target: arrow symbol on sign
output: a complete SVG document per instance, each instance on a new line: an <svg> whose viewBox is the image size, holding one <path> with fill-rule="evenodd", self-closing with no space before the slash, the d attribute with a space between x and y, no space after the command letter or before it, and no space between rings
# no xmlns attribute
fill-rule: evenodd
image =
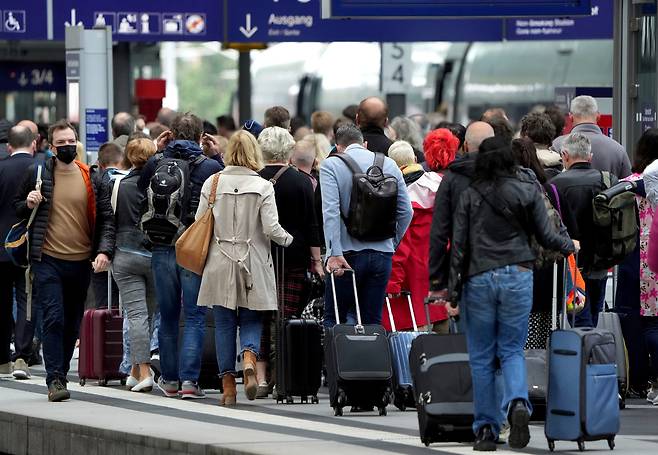
<svg viewBox="0 0 658 455"><path fill-rule="evenodd" d="M258 29L258 27L251 27L251 14L246 14L246 18L245 16L246 22L245 27L241 26L240 26L239 30L246 38L250 38L255 34Z"/></svg>
<svg viewBox="0 0 658 455"><path fill-rule="evenodd" d="M65 26L70 27L68 26L83 25L82 22L82 21L76 23L76 9L72 8L74 9L71 9L71 18L70 22L66 21L65 24Z"/></svg>

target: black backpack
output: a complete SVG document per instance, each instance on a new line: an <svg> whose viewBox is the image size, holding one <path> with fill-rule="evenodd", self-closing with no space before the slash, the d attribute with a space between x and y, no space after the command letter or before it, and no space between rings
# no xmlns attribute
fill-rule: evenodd
<svg viewBox="0 0 658 455"><path fill-rule="evenodd" d="M192 167L206 158L202 155L191 162L184 159L165 157L161 153L156 156L156 168L148 186L146 194L147 209L141 219L141 229L153 244L172 246L185 229L194 220L194 214L191 214L191 185L190 175Z"/></svg>
<svg viewBox="0 0 658 455"><path fill-rule="evenodd" d="M342 160L348 167L352 173L352 188L348 215L346 216L340 212L348 232L353 237L362 241L380 241L395 237L397 226L397 211L398 183L396 177L383 173L385 156L376 152L373 165L363 172L357 162L344 152L334 155Z"/></svg>

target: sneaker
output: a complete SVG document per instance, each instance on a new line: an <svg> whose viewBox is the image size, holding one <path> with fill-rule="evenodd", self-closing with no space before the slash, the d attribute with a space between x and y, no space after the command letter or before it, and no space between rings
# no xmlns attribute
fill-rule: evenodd
<svg viewBox="0 0 658 455"><path fill-rule="evenodd" d="M15 361L13 371L13 377L18 380L23 380L30 379L31 375L27 364L21 357Z"/></svg>
<svg viewBox="0 0 658 455"><path fill-rule="evenodd" d="M508 423L504 423L501 428L498 437L496 441L496 443L502 445L502 444L506 444L509 438L510 431L510 427Z"/></svg>
<svg viewBox="0 0 658 455"><path fill-rule="evenodd" d="M653 404L654 400L658 397L658 383L655 383L651 382L651 386L647 394L646 398L648 402L652 402Z"/></svg>
<svg viewBox="0 0 658 455"><path fill-rule="evenodd" d="M206 398L205 392L195 382L191 381L183 381L180 393L182 399L202 399Z"/></svg>
<svg viewBox="0 0 658 455"><path fill-rule="evenodd" d="M65 385L59 379L55 379L48 387L48 400L51 402L59 402L70 399L70 394Z"/></svg>
<svg viewBox="0 0 658 455"><path fill-rule="evenodd" d="M258 399L263 399L268 397L269 393L269 388L268 383L264 382L260 384L259 383L256 395L257 400Z"/></svg>
<svg viewBox="0 0 658 455"><path fill-rule="evenodd" d="M12 374L12 362L6 362L8 363L0 364L0 375L8 375Z"/></svg>
<svg viewBox="0 0 658 455"><path fill-rule="evenodd" d="M474 451L496 451L497 449L495 440L496 439L490 426L489 425L485 425L479 429L477 433L473 448Z"/></svg>
<svg viewBox="0 0 658 455"><path fill-rule="evenodd" d="M156 360L160 361L160 357L159 350L153 350L151 353L151 361Z"/></svg>
<svg viewBox="0 0 658 455"><path fill-rule="evenodd" d="M508 416L508 420L511 426L508 443L511 448L518 449L525 448L528 444L530 439L530 435L528 426L530 418L528 410L524 401L522 400L513 400Z"/></svg>
<svg viewBox="0 0 658 455"><path fill-rule="evenodd" d="M178 397L178 381L165 381L161 376L157 382L157 386L163 393L165 397Z"/></svg>

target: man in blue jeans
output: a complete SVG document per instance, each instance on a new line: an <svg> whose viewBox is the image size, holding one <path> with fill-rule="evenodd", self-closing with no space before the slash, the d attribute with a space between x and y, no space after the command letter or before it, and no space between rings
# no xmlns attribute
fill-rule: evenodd
<svg viewBox="0 0 658 455"><path fill-rule="evenodd" d="M348 233L343 217L348 215L352 190L352 173L344 161L338 157L333 156L323 162L320 172L325 239L327 248L327 271L336 275L335 283L340 321L336 321L330 277L327 277L325 300L326 309L324 323L327 328L339 322L345 322L349 313L354 312L354 294L351 276L344 276L343 269L354 269L360 308L362 324L380 324L386 289L392 266L392 256L411 221L412 209L402 174L394 161L387 157L384 159L383 172L396 178L398 189L396 215L397 227L394 237L379 241L364 241L355 238ZM364 147L363 135L355 125L347 125L338 129L336 136L338 153L349 155L364 172L373 165L375 154ZM387 108L383 101L376 98L370 98L362 102L362 110L372 116L387 116Z"/></svg>
<svg viewBox="0 0 658 455"><path fill-rule="evenodd" d="M150 159L144 167L138 186L148 195L152 177L163 172L162 165L173 160L187 161L189 171L189 188L190 196L188 204L180 219L181 226L171 238L159 235L159 226L153 222L143 223L142 227L154 245L152 251L152 268L157 291L156 297L160 313L159 343L161 375L157 384L166 397L175 397L179 396L179 380L181 399L205 398L205 394L198 384L205 331L205 307L196 305L202 277L180 267L176 262L175 243L186 227L192 223L198 206L202 184L210 177L224 168L220 158L205 158L200 144L209 145L207 140L203 140L203 122L193 114L178 114L171 125L171 131L163 132L158 139L158 149L163 151ZM180 351L178 345L179 321L182 306L185 324ZM146 218L154 209L150 201Z"/></svg>

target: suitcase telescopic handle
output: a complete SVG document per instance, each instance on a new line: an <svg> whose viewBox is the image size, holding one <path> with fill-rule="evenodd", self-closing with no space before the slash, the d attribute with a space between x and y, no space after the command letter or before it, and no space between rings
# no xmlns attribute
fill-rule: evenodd
<svg viewBox="0 0 658 455"><path fill-rule="evenodd" d="M357 320L357 324L355 327L356 333L364 333L365 331L362 322L358 297L358 293L356 284L355 271L352 269L348 269L340 269L344 272L351 273L352 281L355 303ZM339 313L336 292L335 279L335 275L337 272L336 270L331 272L330 277L331 284L334 303L334 308L336 320L336 324L340 324L339 317Z"/></svg>
<svg viewBox="0 0 658 455"><path fill-rule="evenodd" d="M418 328L413 307L410 291L402 291L398 294L386 294L386 302L391 328L393 332L397 332L391 308L390 299L400 296L406 296L409 309L411 317L412 325L415 332L418 332Z"/></svg>
<svg viewBox="0 0 658 455"><path fill-rule="evenodd" d="M388 293L385 298L388 314L392 333L393 332L397 332L391 308L390 299L390 297Z"/></svg>

